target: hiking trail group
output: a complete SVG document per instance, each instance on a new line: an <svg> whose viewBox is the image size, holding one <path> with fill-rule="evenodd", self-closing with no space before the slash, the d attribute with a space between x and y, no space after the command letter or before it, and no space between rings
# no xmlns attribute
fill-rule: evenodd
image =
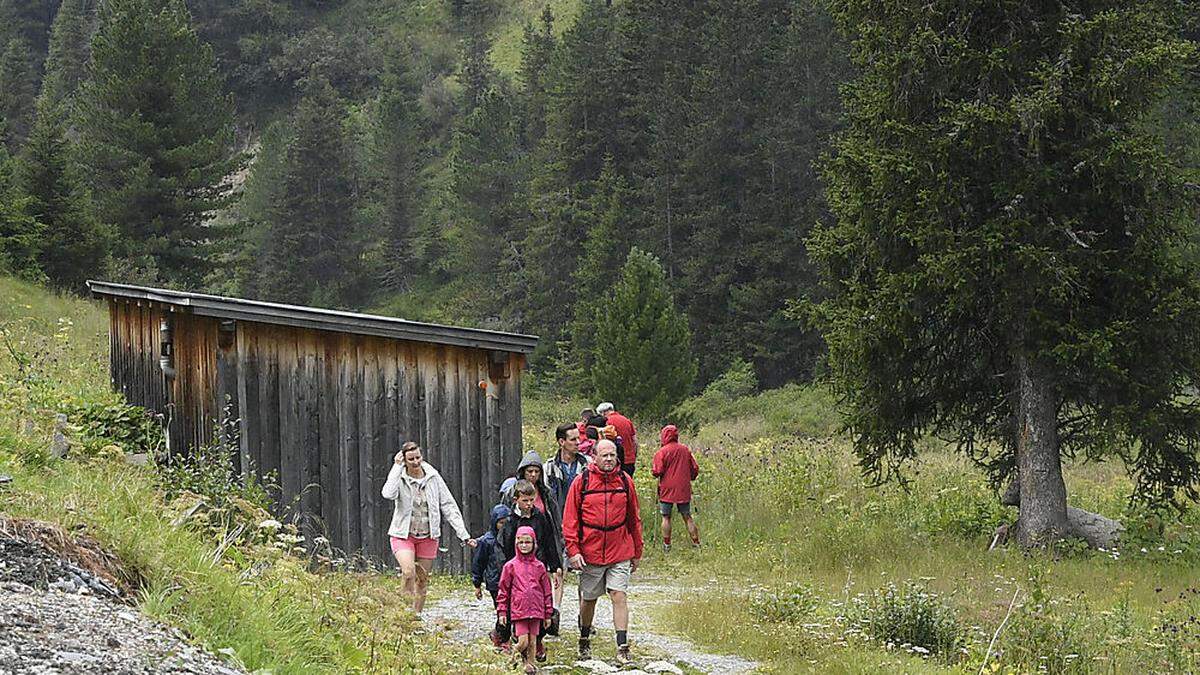
<svg viewBox="0 0 1200 675"><path fill-rule="evenodd" d="M467 530L459 508L438 471L423 459L421 446L409 441L400 448L381 493L395 504L388 537L402 575L404 588L418 614L424 610L430 570L437 555L443 517L463 544L473 548L471 576L477 600L486 588L497 615L489 636L495 649L512 654L528 674L538 671L536 663L547 661L545 636L559 634L566 569L578 573L578 651L580 660L591 661L593 625L598 598L607 594L611 602L617 664L631 662L629 635L629 590L631 575L637 571L643 552L642 525L634 482L638 445L634 424L607 402L582 412L580 422L560 424L554 432L558 450L545 462L535 451L527 452L513 473L498 487L499 502L490 509L490 529L475 539ZM700 470L689 448L680 442L677 427L668 424L660 431L660 447L653 458L651 473L657 480L664 552L671 551L671 513L678 510L694 547L700 546L699 530L691 514L692 484Z"/></svg>

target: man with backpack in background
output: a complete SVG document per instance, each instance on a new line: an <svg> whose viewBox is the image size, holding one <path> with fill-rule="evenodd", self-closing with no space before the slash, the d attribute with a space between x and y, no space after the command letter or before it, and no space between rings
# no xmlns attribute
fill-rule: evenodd
<svg viewBox="0 0 1200 675"><path fill-rule="evenodd" d="M599 597L607 592L612 602L618 661L623 664L630 660L628 633L629 612L627 594L631 574L636 570L643 551L642 526L637 498L632 479L617 466L617 446L610 440L604 439L597 442L595 463L583 468L568 490L563 515L563 534L571 568L580 571L579 652L581 660L591 657L590 639L596 603Z"/></svg>
<svg viewBox="0 0 1200 675"><path fill-rule="evenodd" d="M579 452L580 430L575 423L565 423L556 428L555 435L558 449L554 456L543 464L543 477L558 509L555 522L561 523L568 491L573 481L591 461L589 457ZM557 577L553 587L556 625L559 618L558 609L562 603L564 568L555 573ZM564 555L563 567L567 567L565 543L561 537L562 533L561 528L558 532L560 548ZM558 632L555 624L549 634L557 636Z"/></svg>
<svg viewBox="0 0 1200 675"><path fill-rule="evenodd" d="M613 427L621 441L624 452L621 469L632 477L636 467L636 456L638 448L635 429L631 420L615 410L613 403L609 402L601 402L596 409L597 414L605 417L607 424Z"/></svg>

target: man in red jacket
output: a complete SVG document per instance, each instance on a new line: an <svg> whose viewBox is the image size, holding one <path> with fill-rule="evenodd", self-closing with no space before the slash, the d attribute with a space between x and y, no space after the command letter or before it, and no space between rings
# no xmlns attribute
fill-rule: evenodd
<svg viewBox="0 0 1200 675"><path fill-rule="evenodd" d="M630 576L636 570L643 551L642 529L637 497L632 480L617 465L617 447L610 439L597 442L595 462L580 472L567 493L563 518L563 534L571 568L581 571L580 582L579 651L581 659L590 659L590 638L596 602L606 591L612 602L618 662L629 662L627 593Z"/></svg>
<svg viewBox="0 0 1200 675"><path fill-rule="evenodd" d="M658 495L662 520L663 552L669 552L671 545L671 519L672 507L677 508L684 521L694 546L700 545L698 528L691 514L692 489L690 484L698 477L699 467L689 447L678 442L678 431L675 425L667 425L661 430L660 437L661 446L653 458L652 475L659 479Z"/></svg>
<svg viewBox="0 0 1200 675"><path fill-rule="evenodd" d="M622 469L629 475L633 476L636 466L636 455L638 447L635 428L631 420L614 409L614 405L610 402L602 402L596 408L597 414L605 416L607 423L614 428L622 443L624 454Z"/></svg>

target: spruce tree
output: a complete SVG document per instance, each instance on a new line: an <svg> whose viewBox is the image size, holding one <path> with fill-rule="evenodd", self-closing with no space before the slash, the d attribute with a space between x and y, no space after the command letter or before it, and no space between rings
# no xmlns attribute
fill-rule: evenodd
<svg viewBox="0 0 1200 675"><path fill-rule="evenodd" d="M594 397L622 401L628 408L636 410L643 419L664 421L672 409L691 393L697 368L691 353L691 336L686 317L675 308L662 266L654 256L634 247L621 270L620 278L603 308L594 314L591 329L595 344L594 363L590 372Z"/></svg>
<svg viewBox="0 0 1200 675"><path fill-rule="evenodd" d="M360 242L357 236L354 168L344 127L345 107L329 83L318 77L305 82L305 92L290 120L290 131L280 168L278 203L267 213L265 255L258 282L259 291L266 299L297 304L340 307L351 307L358 304L361 278L359 267Z"/></svg>
<svg viewBox="0 0 1200 675"><path fill-rule="evenodd" d="M96 21L96 0L63 0L55 16L52 26L41 91L38 98L39 115L50 113L60 114L65 101L72 97L85 77L90 50L90 44Z"/></svg>
<svg viewBox="0 0 1200 675"><path fill-rule="evenodd" d="M521 86L520 93L523 105L523 146L528 149L536 148L546 132L546 114L548 103L548 84L550 66L557 43L553 33L553 17L549 5L545 5L536 29L532 23L527 23L524 29L522 54L518 76Z"/></svg>
<svg viewBox="0 0 1200 675"><path fill-rule="evenodd" d="M214 211L228 205L231 193L226 179L241 161L233 151L232 102L223 92L211 49L200 41L181 0L114 0L102 4L86 83L78 91L73 125L80 135L79 150L100 221L114 224L118 233L116 256L127 261L147 257L165 282L191 287L199 285L211 268L210 256L217 233L208 223Z"/></svg>
<svg viewBox="0 0 1200 675"><path fill-rule="evenodd" d="M15 162L4 148L0 145L0 274L14 275L29 281L41 282L44 278L37 263L42 241L41 224L31 215L29 209L30 199L21 189L16 174Z"/></svg>
<svg viewBox="0 0 1200 675"><path fill-rule="evenodd" d="M9 41L0 54L0 120L4 121L4 134L2 139L10 157L16 155L28 135L34 120L36 85L28 43L22 37Z"/></svg>
<svg viewBox="0 0 1200 675"><path fill-rule="evenodd" d="M371 132L371 160L375 184L375 217L383 226L382 254L376 264L385 286L393 290L406 290L416 271L415 265L421 256L415 223L422 191L419 171L426 152L423 140L427 125L418 100L419 90L409 67L407 54L397 53L392 56L382 81Z"/></svg>
<svg viewBox="0 0 1200 675"><path fill-rule="evenodd" d="M608 312L607 299L612 292L631 247L631 225L632 211L629 204L632 196L627 180L617 175L610 163L603 170L586 210L580 212L579 217L586 232L579 264L573 271L572 284L577 298L572 306L573 315L566 338L568 349L560 364L564 375L583 391L592 384L586 377L591 373L596 349L594 328L597 315L603 316Z"/></svg>
<svg viewBox="0 0 1200 675"><path fill-rule="evenodd" d="M44 111L40 114L19 162L21 186L29 198L28 212L42 224L39 258L40 267L52 285L80 293L85 292L84 282L89 278L102 278L108 276L109 237L105 228L95 220L89 200L75 174L75 169L69 162L69 151L62 122L56 114Z"/></svg>
<svg viewBox="0 0 1200 675"><path fill-rule="evenodd" d="M1020 508L1015 534L1022 545L1045 545L1069 533L1062 458L1119 456L1129 464L1139 498L1158 504L1200 496L1200 417L1192 395L1200 383L1200 275L1185 253L1196 221L1195 197L1186 188L1176 159L1144 123L1149 112L1196 62L1197 45L1179 36L1185 3L1100 1L1080 3L884 2L852 0L833 9L839 25L853 40L857 75L844 90L848 124L825 168L829 199L838 221L819 229L811 242L833 296L820 306L835 384L846 402L846 423L865 471L880 481L894 476L927 434L949 439L992 471L997 481L1017 473Z"/></svg>

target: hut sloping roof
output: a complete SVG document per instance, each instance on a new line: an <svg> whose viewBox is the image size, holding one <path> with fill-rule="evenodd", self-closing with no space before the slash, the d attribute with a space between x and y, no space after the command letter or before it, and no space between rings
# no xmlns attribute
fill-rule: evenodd
<svg viewBox="0 0 1200 675"><path fill-rule="evenodd" d="M203 294L93 280L86 282L93 296L101 298L119 298L151 301L178 308L196 315L398 339L412 341L522 353L531 353L536 346L539 338L530 335L418 322L398 318Z"/></svg>

